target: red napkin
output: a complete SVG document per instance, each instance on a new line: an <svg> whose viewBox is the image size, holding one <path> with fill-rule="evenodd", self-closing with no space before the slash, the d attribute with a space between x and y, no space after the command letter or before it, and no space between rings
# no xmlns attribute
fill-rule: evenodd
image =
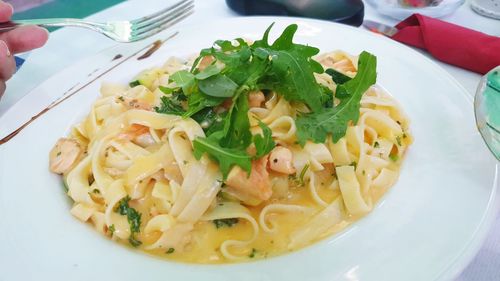
<svg viewBox="0 0 500 281"><path fill-rule="evenodd" d="M418 14L414 14L395 26L399 31L392 37L394 40L426 50L436 58L444 62L479 73L484 74L500 64L500 37L492 36L443 21Z"/></svg>

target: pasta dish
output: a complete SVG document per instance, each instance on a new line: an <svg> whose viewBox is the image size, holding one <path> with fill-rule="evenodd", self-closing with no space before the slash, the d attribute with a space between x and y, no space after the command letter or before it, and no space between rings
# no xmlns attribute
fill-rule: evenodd
<svg viewBox="0 0 500 281"><path fill-rule="evenodd" d="M382 88L376 85L376 57L366 51L355 57L340 50L321 54L317 48L292 42L298 25L289 25L271 45L268 38L272 24L260 40L252 42L241 39L219 40L192 59L169 58L163 66L145 70L127 85L103 83L101 93L82 122L74 126L68 137L59 139L50 153L50 170L63 176L68 196L74 201L70 213L83 222L88 222L99 232L113 240L162 257L192 263L224 263L270 257L302 248L341 230L372 210L377 201L397 180L403 157L413 139L408 131L409 121L397 102Z"/></svg>

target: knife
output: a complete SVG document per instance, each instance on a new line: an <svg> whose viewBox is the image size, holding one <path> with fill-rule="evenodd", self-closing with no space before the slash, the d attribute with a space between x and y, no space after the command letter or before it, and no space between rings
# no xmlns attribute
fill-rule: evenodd
<svg viewBox="0 0 500 281"><path fill-rule="evenodd" d="M397 28L387 25L377 22L369 20L364 20L362 25L367 29L372 32L377 33L390 37L394 36L399 30Z"/></svg>

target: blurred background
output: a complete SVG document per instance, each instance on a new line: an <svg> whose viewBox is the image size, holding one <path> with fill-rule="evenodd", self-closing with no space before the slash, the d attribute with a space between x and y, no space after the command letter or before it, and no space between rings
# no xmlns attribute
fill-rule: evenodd
<svg viewBox="0 0 500 281"><path fill-rule="evenodd" d="M14 8L16 12L13 18L16 19L42 18L49 17L69 17L82 18L90 15L117 4L126 0L122 0L65 0L4 0L4 2L10 3Z"/></svg>

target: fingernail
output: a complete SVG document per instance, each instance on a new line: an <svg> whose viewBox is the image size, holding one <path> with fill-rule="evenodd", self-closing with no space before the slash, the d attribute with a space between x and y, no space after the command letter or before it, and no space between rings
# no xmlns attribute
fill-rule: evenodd
<svg viewBox="0 0 500 281"><path fill-rule="evenodd" d="M4 46L2 47L5 48L6 52L6 56L9 57L11 56L10 50L9 49L5 42L1 41L0 40L0 45Z"/></svg>

